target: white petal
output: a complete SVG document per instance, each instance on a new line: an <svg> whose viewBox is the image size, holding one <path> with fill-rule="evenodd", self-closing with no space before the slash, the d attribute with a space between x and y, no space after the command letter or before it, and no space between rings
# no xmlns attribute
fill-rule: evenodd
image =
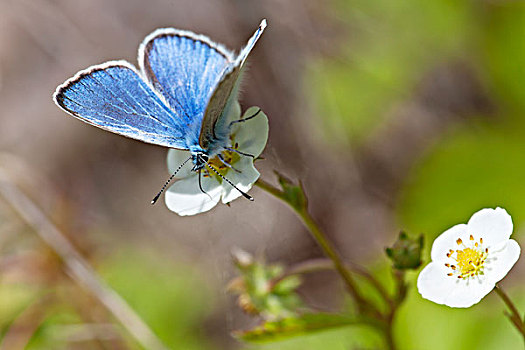
<svg viewBox="0 0 525 350"><path fill-rule="evenodd" d="M434 262L430 262L420 273L417 282L417 287L419 292L423 298L427 299L439 304L444 304L446 297L455 286L456 282L455 278L451 276L447 276L447 273L449 273L442 263Z"/></svg>
<svg viewBox="0 0 525 350"><path fill-rule="evenodd" d="M489 249L489 253L486 263L485 261L486 266L484 272L486 278L495 283L496 283L505 277L506 275L512 268L519 258L521 249L518 243L514 240L510 239L502 250L495 252L491 252Z"/></svg>
<svg viewBox="0 0 525 350"><path fill-rule="evenodd" d="M486 295L490 293L495 286L495 283L486 280L481 277L477 276L468 280L458 279L457 278L456 285L447 296L444 302L444 305L459 308L467 308L480 302ZM455 277L451 276L453 280Z"/></svg>
<svg viewBox="0 0 525 350"><path fill-rule="evenodd" d="M192 154L186 150L168 149L167 162L168 169L170 174L173 174ZM175 178L178 179L183 178L194 175L191 171L193 164L191 160L190 160L180 169Z"/></svg>
<svg viewBox="0 0 525 350"><path fill-rule="evenodd" d="M219 182L212 177L202 177L202 184L203 190L207 193L203 193L198 186L198 177L195 172L192 176L176 181L167 191L165 197L165 201L168 208L173 211L182 216L189 215L193 215L207 211L214 207L219 201L223 190Z"/></svg>
<svg viewBox="0 0 525 350"><path fill-rule="evenodd" d="M225 110L223 115L217 120L217 122L216 127L215 125L216 130L229 130L229 126L232 121L239 120L241 116L241 109L240 105L238 101L234 101L230 107L230 110L228 111ZM228 106L225 107L228 108Z"/></svg>
<svg viewBox="0 0 525 350"><path fill-rule="evenodd" d="M452 227L444 232L439 236L435 240L432 246L431 253L431 257L432 261L445 260L447 252L451 249L456 249L457 246L456 241L460 237L463 241L468 237L466 224L459 224Z"/></svg>
<svg viewBox="0 0 525 350"><path fill-rule="evenodd" d="M251 188L253 184L259 178L260 174L255 168L253 164L253 159L249 157L245 157L241 156L240 160L234 164L235 168L241 171L241 174L233 170L229 170L225 176L240 189L245 192L248 192ZM228 184L223 181L223 190L222 203L228 203L241 196L240 192Z"/></svg>
<svg viewBox="0 0 525 350"><path fill-rule="evenodd" d="M417 286L418 290L422 297L438 304L446 305L451 307L464 308L469 307L477 303L494 288L494 283L481 276L466 280L457 278L456 276L446 276L451 271L440 262L432 262L423 269L418 277Z"/></svg>
<svg viewBox="0 0 525 350"><path fill-rule="evenodd" d="M260 155L265 148L268 137L268 131L269 129L267 116L261 110L254 118L242 123L236 123L232 128L232 133L234 136L234 142L239 144L238 150L242 152L250 154L256 157ZM251 107L244 113L243 118L249 117L255 114L260 109L257 107Z"/></svg>
<svg viewBox="0 0 525 350"><path fill-rule="evenodd" d="M489 248L509 239L513 230L513 225L511 217L504 209L500 208L493 209L485 208L473 214L468 223L468 233L473 235L477 241L482 236L484 246L488 246Z"/></svg>

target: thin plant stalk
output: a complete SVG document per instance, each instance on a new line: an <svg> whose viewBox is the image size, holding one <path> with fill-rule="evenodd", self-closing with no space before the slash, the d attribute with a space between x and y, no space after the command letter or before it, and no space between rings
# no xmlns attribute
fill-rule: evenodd
<svg viewBox="0 0 525 350"><path fill-rule="evenodd" d="M383 333L387 349L392 350L396 349L393 333L393 322L398 307L402 302L406 294L406 285L404 282L404 274L401 272L394 276L397 282L396 294L393 298L389 296L380 283L371 275L365 271L354 271L357 273L364 276L378 291L388 305L388 311L385 313L380 312L377 307L364 298L360 293L350 271L336 251L333 245L329 242L324 233L317 224L308 211L305 198L303 204L294 203L287 195L284 190L281 190L259 178L255 185L288 204L299 217L323 252L330 260L336 270L343 280L348 291L356 303L360 314L363 318L363 322L375 327ZM307 273L310 269L313 271L318 267L306 265L305 270ZM289 271L292 273L302 271ZM302 195L305 195L301 188Z"/></svg>
<svg viewBox="0 0 525 350"><path fill-rule="evenodd" d="M518 331L522 334L524 340L525 342L525 320L521 318L520 313L517 308L513 302L507 294L501 287L498 283L494 289L497 295L499 296L509 309L510 313L508 316L510 320L514 325Z"/></svg>
<svg viewBox="0 0 525 350"><path fill-rule="evenodd" d="M70 277L91 293L101 304L105 306L139 344L144 348L150 350L164 350L168 349L124 299L104 282L66 237L49 219L37 205L32 201L14 184L9 175L0 170L0 195L15 209L25 222L31 226L43 241L47 243L62 259Z"/></svg>
<svg viewBox="0 0 525 350"><path fill-rule="evenodd" d="M316 223L306 208L302 208L290 204L286 199L283 192L277 188L261 179L258 179L255 184L262 189L287 203L301 219L304 225L308 230L325 255L332 261L335 268L343 280L349 293L355 301L359 309L363 312L363 307L370 307L370 304L361 295L358 290L355 282L349 271L345 266L342 260L332 245L327 239L325 234Z"/></svg>

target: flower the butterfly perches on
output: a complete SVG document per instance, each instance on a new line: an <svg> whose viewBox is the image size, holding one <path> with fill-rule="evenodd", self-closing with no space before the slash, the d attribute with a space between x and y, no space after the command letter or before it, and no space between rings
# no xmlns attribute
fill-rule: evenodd
<svg viewBox="0 0 525 350"><path fill-rule="evenodd" d="M436 238L432 246L431 255L432 260L420 273L417 282L417 288L422 297L436 303L458 308L467 308L477 303L495 287L496 283L503 279L517 261L520 255L520 247L516 241L510 238L513 231L512 219L505 209L497 208L495 209L483 209L473 214L467 224L458 224L447 230Z"/></svg>
<svg viewBox="0 0 525 350"><path fill-rule="evenodd" d="M201 183L199 187L199 174L193 170L190 163L185 164L178 172L174 182L165 193L165 203L169 209L180 215L193 215L207 211L213 208L221 199L223 203L228 203L241 196L241 193L215 173L214 169L230 181L238 188L244 192L248 192L260 175L254 166L254 161L261 153L265 147L268 136L268 120L265 114L257 107L250 107L241 118L241 108L237 102L225 118L224 122L232 125L229 137L231 151L225 150L213 158L209 159L207 164L201 172ZM170 149L168 153L167 161L169 171L173 173L191 154L187 151Z"/></svg>

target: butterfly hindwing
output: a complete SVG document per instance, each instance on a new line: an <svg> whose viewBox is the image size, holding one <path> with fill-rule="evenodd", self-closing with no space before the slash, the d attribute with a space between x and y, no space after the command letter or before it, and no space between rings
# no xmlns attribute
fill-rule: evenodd
<svg viewBox="0 0 525 350"><path fill-rule="evenodd" d="M183 118L189 126L186 131L188 140L198 146L198 139L205 110L211 97L223 74L233 61L234 55L222 46L213 42L205 36L195 34L191 32L169 28L156 30L145 39L139 50L139 62L144 76L157 92L162 95L170 107L184 111Z"/></svg>
<svg viewBox="0 0 525 350"><path fill-rule="evenodd" d="M227 68L222 75L218 84L215 88L207 105L202 124L199 137L199 144L205 149L219 147L213 142L225 142L221 139L227 134L228 130L216 130L217 121L220 117L227 114L230 108L237 99L237 92L239 79L241 75L243 66L246 59L265 29L267 20L263 20L256 31L248 41L247 45L243 48L235 59Z"/></svg>
<svg viewBox="0 0 525 350"><path fill-rule="evenodd" d="M138 74L132 65L125 61L111 61L103 64L91 67L79 73L58 87L54 96L55 102L68 113L83 121L106 130L145 142L173 148L187 149L183 118L177 111L169 108L163 101Z"/></svg>

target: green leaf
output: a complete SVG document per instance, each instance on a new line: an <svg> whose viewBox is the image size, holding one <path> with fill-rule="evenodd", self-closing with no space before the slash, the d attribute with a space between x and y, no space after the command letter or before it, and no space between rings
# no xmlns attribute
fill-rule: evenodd
<svg viewBox="0 0 525 350"><path fill-rule="evenodd" d="M297 210L306 210L308 206L308 202L306 197L301 182L297 185L293 183L293 182L276 171L278 178L279 184L281 185L283 198L284 200Z"/></svg>
<svg viewBox="0 0 525 350"><path fill-rule="evenodd" d="M248 342L259 343L270 342L308 334L325 330L358 324L358 321L353 317L345 315L321 313L315 314L305 314L301 316L287 318L277 321L268 321L253 329L246 331L237 331L232 334L239 339Z"/></svg>
<svg viewBox="0 0 525 350"><path fill-rule="evenodd" d="M272 291L276 294L283 295L289 294L293 292L301 285L302 281L300 277L296 275L292 275L287 277L286 277L281 280L277 283L275 285Z"/></svg>

